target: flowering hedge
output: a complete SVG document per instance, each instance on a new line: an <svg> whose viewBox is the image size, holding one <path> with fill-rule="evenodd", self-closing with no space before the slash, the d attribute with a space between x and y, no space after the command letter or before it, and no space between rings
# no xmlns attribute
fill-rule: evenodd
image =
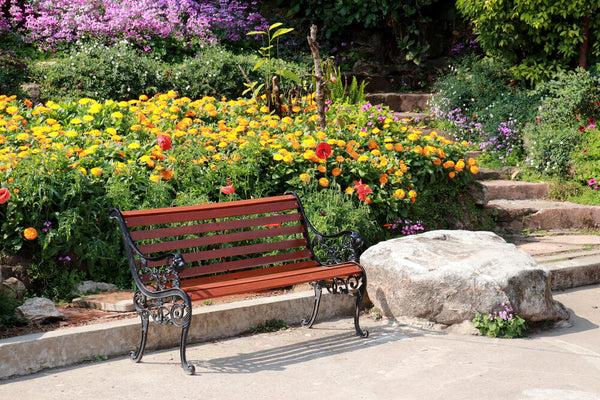
<svg viewBox="0 0 600 400"><path fill-rule="evenodd" d="M336 192L355 207L367 208L372 218L381 227L405 217L418 205L422 192L469 182L478 169L475 160L464 158L465 144L454 143L432 132L422 132L393 117L387 108L370 105L328 105L328 129L319 130L313 96L305 97L286 110L289 115L281 118L268 112L266 107L252 100L217 100L211 97L193 100L169 92L149 98L142 96L137 100L100 102L85 98L76 102L61 104L51 102L35 107L28 101L21 102L12 97L0 96L0 206L2 249L11 253L27 251L38 264L55 265L69 261L82 264L98 279L114 281L119 272L120 237L107 218L107 208L130 209L179 205L281 194L292 189L307 197L319 192Z"/></svg>
<svg viewBox="0 0 600 400"><path fill-rule="evenodd" d="M247 2L235 0L206 1L186 0L43 0L32 2L17 2L13 0L0 0L0 33L5 30L21 30L29 42L36 44L44 50L52 50L62 44L76 44L86 40L93 39L111 43L124 39L140 44L147 51L151 50L153 42L168 38L175 39L185 47L202 42L213 42L221 39L236 41L244 38L248 31L264 29L267 24L266 20L256 12L257 1ZM1 9L5 3L11 5L8 9L8 15L1 15Z"/></svg>

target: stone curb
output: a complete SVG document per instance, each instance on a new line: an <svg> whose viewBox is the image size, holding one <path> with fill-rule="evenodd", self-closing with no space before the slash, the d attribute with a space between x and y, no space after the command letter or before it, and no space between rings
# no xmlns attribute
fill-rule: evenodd
<svg viewBox="0 0 600 400"><path fill-rule="evenodd" d="M13 376L30 374L45 369L66 366L85 361L128 354L138 346L141 332L139 317L129 319L88 325L0 340L0 380ZM280 319L291 325L298 324L312 312L314 298L313 291L308 291L252 300L194 308L193 312L192 323L188 336L187 344L196 343L240 335L247 332L263 320ZM348 295L332 295L327 293L323 295L317 321L353 315L355 298ZM163 326L152 322L149 329L146 354L153 350L178 347L180 339L181 329L171 325Z"/></svg>

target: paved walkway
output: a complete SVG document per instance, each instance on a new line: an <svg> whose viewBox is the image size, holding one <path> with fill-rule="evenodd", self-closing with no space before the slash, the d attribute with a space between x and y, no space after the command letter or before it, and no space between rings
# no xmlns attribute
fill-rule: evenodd
<svg viewBox="0 0 600 400"><path fill-rule="evenodd" d="M84 364L68 368L51 370L0 382L0 399L163 399L167 396L178 399L305 399L313 397L335 399L434 399L563 400L600 400L600 286L594 285L555 293L555 299L563 303L573 314L570 328L556 328L536 332L527 338L508 340L436 332L364 318L364 325L372 334L365 340L354 336L352 321L348 318L316 324L313 329L294 328L283 332L253 335L189 346L187 358L197 366L197 375L185 376L179 366L177 349L147 353L141 364L135 364L125 357Z"/></svg>

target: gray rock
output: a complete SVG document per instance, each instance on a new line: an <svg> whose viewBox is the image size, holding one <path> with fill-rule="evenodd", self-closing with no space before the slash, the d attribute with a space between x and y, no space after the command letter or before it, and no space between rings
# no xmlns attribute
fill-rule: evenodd
<svg viewBox="0 0 600 400"><path fill-rule="evenodd" d="M549 279L550 273L548 269L539 265L532 256L520 251L513 245L491 232L451 231L434 231L381 242L365 251L360 259L369 279L368 296L388 319L403 316L423 318L436 323L450 325L473 319L476 312L500 311L502 303L510 304L518 315L531 322L563 320L570 317L564 306L552 299Z"/></svg>
<svg viewBox="0 0 600 400"><path fill-rule="evenodd" d="M76 288L75 287L72 294L79 295L84 295L90 293L95 293L108 291L117 289L117 285L101 282L87 281L83 281L78 284Z"/></svg>
<svg viewBox="0 0 600 400"><path fill-rule="evenodd" d="M51 300L44 298L36 297L28 299L20 306L15 309L16 316L31 323L40 323L47 320L60 319L64 319L64 314L58 311Z"/></svg>
<svg viewBox="0 0 600 400"><path fill-rule="evenodd" d="M1 282L0 291L4 293L11 298L18 300L22 300L25 293L26 288L24 284L16 278L12 277Z"/></svg>

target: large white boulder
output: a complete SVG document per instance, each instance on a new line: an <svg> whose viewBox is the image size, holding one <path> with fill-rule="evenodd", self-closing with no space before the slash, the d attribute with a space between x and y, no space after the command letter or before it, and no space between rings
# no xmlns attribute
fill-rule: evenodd
<svg viewBox="0 0 600 400"><path fill-rule="evenodd" d="M368 295L372 302L389 318L416 317L442 324L449 325L472 319L477 311L484 313L501 310L501 303L510 304L518 315L531 322L563 320L570 317L563 305L553 300L550 285L550 273L548 269L538 264L533 257L520 251L514 246L492 232L482 232L441 230L384 241L366 250L359 259L365 268L368 279Z"/></svg>

